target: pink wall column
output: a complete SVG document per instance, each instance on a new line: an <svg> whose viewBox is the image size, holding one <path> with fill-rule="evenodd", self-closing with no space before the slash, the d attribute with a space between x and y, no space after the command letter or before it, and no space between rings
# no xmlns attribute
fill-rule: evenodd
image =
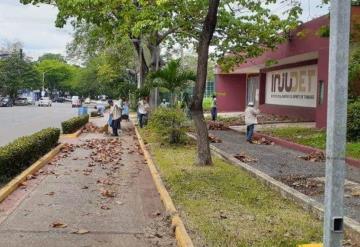
<svg viewBox="0 0 360 247"><path fill-rule="evenodd" d="M218 112L228 112L243 111L245 110L246 92L246 74L217 74L216 77L216 86L217 102Z"/></svg>

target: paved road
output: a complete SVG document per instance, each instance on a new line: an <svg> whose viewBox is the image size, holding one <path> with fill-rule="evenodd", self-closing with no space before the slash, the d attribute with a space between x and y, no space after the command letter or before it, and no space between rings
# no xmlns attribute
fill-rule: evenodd
<svg viewBox="0 0 360 247"><path fill-rule="evenodd" d="M18 137L31 134L44 128L51 127L61 127L61 122L70 118L77 115L77 108L71 108L71 103L53 103L52 107L25 106L7 107L0 107L0 146L4 145L17 138Z"/></svg>

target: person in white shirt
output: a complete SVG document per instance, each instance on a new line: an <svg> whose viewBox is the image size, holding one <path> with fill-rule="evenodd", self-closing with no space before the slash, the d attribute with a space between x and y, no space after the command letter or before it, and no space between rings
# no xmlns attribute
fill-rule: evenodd
<svg viewBox="0 0 360 247"><path fill-rule="evenodd" d="M142 98L138 103L138 112L139 122L140 128L143 128L146 123L147 118L149 109L149 105L146 99L147 98Z"/></svg>
<svg viewBox="0 0 360 247"><path fill-rule="evenodd" d="M112 119L111 128L112 126L113 134L111 135L115 136L118 136L118 129L120 129L121 111L118 105L116 104L114 104L113 100L110 99L108 102L110 106L110 116Z"/></svg>
<svg viewBox="0 0 360 247"><path fill-rule="evenodd" d="M254 130L255 124L257 124L258 123L257 118L257 114L258 116L260 112L259 110L254 108L254 103L249 101L248 106L245 111L245 124L247 127L246 138L247 142L251 143L252 145L253 141L252 141Z"/></svg>

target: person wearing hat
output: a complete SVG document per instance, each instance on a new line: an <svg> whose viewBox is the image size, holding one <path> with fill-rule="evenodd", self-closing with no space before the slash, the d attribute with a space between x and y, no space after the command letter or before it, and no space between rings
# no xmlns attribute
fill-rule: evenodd
<svg viewBox="0 0 360 247"><path fill-rule="evenodd" d="M259 123L258 122L257 120L257 116L260 112L259 110L254 108L254 103L249 101L248 106L245 111L245 124L247 128L246 137L247 142L251 143L252 145L253 141L252 141L254 130L255 124Z"/></svg>

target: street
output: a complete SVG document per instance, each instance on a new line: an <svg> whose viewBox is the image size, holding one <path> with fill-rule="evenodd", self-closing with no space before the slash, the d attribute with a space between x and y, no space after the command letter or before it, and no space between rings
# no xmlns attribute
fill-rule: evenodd
<svg viewBox="0 0 360 247"><path fill-rule="evenodd" d="M51 107L26 106L2 107L0 109L0 147L8 143L17 138L25 135L29 135L35 132L48 127L61 127L61 122L70 118L77 115L78 108L72 108L70 103L53 103Z"/></svg>

